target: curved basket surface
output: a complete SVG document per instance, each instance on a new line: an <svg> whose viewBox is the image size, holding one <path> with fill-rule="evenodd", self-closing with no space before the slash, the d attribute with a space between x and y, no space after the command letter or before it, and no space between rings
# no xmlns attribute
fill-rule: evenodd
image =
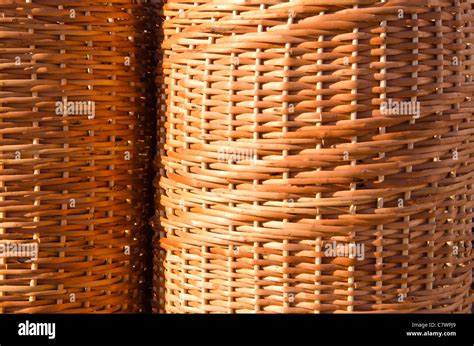
<svg viewBox="0 0 474 346"><path fill-rule="evenodd" d="M147 144L139 130L145 128L140 63L136 61L137 12L140 6L128 0L96 1L17 0L0 2L0 243L37 247L37 256L9 254L0 258L0 313L37 313L68 312L81 313L130 311L140 309L137 288L141 275L131 269L141 250L136 246L143 224L141 195L144 189L142 179L146 172L146 159L138 153Z"/></svg>
<svg viewBox="0 0 474 346"><path fill-rule="evenodd" d="M163 263L165 312L276 313L363 312L470 312L469 291L472 280L472 112L461 106L470 91L464 87L469 52L467 23L472 10L470 1L432 1L320 0L316 1L218 1L195 4L183 9L168 26L181 26L167 36L163 46L166 89L165 132L161 162L161 245L167 253Z"/></svg>

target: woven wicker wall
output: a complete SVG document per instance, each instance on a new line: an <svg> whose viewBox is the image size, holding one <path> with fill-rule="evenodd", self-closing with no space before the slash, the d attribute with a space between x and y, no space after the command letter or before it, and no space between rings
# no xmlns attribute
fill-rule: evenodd
<svg viewBox="0 0 474 346"><path fill-rule="evenodd" d="M474 1L470 1L470 6L467 6L464 13L463 18L465 25L463 29L465 36L466 49L463 52L465 56L463 60L464 72L464 81L463 90L469 94L461 105L461 109L465 112L468 112L471 116L470 122L474 122L473 113L474 115L474 101L473 97L474 93L474 85L473 81L474 73L474 51L473 47L474 41ZM470 190L470 195L469 193L470 201L468 207L473 208L473 196L472 192L474 188L474 173L471 168L466 169L466 174L470 175L471 182L469 186ZM474 163L474 149L471 145L468 151L470 157L471 163L469 166L470 168L473 161ZM471 293L470 303L474 302L474 290ZM471 288L474 289L474 280ZM474 251L471 252L474 259ZM473 269L473 276L474 274L474 267Z"/></svg>
<svg viewBox="0 0 474 346"><path fill-rule="evenodd" d="M339 312L469 312L472 259L472 114L463 103L471 94L467 83L470 1L364 1L346 0L338 2L316 1L309 4L302 1L235 2L227 1L187 4L172 22L163 46L166 89L165 132L161 162L161 244L166 253L164 261L164 311L169 312L266 312L289 313ZM362 249L361 256L328 253L337 245ZM396 104L414 108L395 111ZM180 2L170 2L169 8L179 8Z"/></svg>
<svg viewBox="0 0 474 346"><path fill-rule="evenodd" d="M138 290L143 270L143 253L138 245L146 222L143 218L143 196L149 161L146 157L150 143L144 131L150 119L145 111L142 61L137 58L137 36L144 30L139 27L140 5L129 0L93 1L78 0L66 1L33 0L29 1L3 1L0 6L0 239L2 243L35 243L39 245L38 259L12 257L0 258L0 313L73 312L77 313L135 311L142 310L142 295ZM67 104L67 111L61 110L60 104Z"/></svg>

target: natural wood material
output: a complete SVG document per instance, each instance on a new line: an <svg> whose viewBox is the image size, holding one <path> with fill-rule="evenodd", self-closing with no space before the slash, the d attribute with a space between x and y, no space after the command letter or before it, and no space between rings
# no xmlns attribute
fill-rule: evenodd
<svg viewBox="0 0 474 346"><path fill-rule="evenodd" d="M470 59L467 24L472 4L464 0L434 1L356 0L332 1L223 1L191 2L170 1L164 6L178 13L164 26L165 136L162 141L160 195L161 246L164 250L164 311L171 313L266 313L377 312L405 313L416 312L470 312L469 291L472 280L472 112L461 106L471 93L466 86L466 61ZM334 253L334 249L347 250L350 254Z"/></svg>
<svg viewBox="0 0 474 346"><path fill-rule="evenodd" d="M105 313L140 310L138 287L140 279L132 268L140 256L139 237L146 220L142 220L142 198L146 159L139 152L147 144L139 130L144 128L145 117L141 62L137 56L136 36L140 33L136 26L140 4L127 0L98 1L94 0L17 0L0 2L0 243L34 243L39 246L38 259L9 257L0 259L0 313Z"/></svg>

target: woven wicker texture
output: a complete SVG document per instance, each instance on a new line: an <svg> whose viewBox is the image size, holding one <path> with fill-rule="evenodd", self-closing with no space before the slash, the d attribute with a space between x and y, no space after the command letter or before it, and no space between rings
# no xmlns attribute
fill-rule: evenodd
<svg viewBox="0 0 474 346"><path fill-rule="evenodd" d="M136 59L137 51L136 35L142 31L137 26L141 6L128 0L96 1L17 0L0 2L0 243L38 244L38 258L9 256L0 258L0 313L42 313L61 312L80 313L132 311L142 310L138 288L143 264L139 263L143 254L137 245L146 220L142 220L142 198L147 160L138 153L148 145L139 129L147 128L144 104L141 62Z"/></svg>
<svg viewBox="0 0 474 346"><path fill-rule="evenodd" d="M465 77L463 88L468 94L465 101L461 104L461 108L472 115L474 114L474 71L474 51L473 47L474 43L474 2L470 0L471 6L466 8L464 15L464 21L465 25L463 29L465 33L465 37L466 49L463 51L465 56L463 62L465 67L464 71ZM474 188L474 180L471 180L470 188L471 192L470 194L471 202L470 206L472 207L473 199L472 189ZM470 153L472 163L474 160L474 148L471 148ZM474 302L474 291L471 291L470 303ZM470 122L474 122L474 118L472 116ZM471 288L474 289L474 280ZM470 172L466 174L474 174L474 172ZM471 255L474 256L474 250ZM470 179L474 179L472 175ZM474 274L474 267L473 269L473 276Z"/></svg>
<svg viewBox="0 0 474 346"><path fill-rule="evenodd" d="M164 265L165 312L243 312L298 313L339 312L470 312L469 292L472 279L472 111L460 105L471 94L465 84L470 47L467 41L471 3L467 1L328 1L320 0L309 3L302 1L218 1L187 6L170 25L175 25L176 33L165 35L163 62L166 86L166 136L161 159L161 226L164 234L160 244L166 252Z"/></svg>
<svg viewBox="0 0 474 346"><path fill-rule="evenodd" d="M166 155L165 145L166 141L166 132L165 128L166 120L166 82L164 78L165 75L163 62L177 52L170 47L160 46L157 50L157 61L155 73L156 75L155 83L157 91L157 153L155 166L158 173L154 183L156 193L155 194L156 217L152 221L152 225L155 229L153 241L153 270L154 274L153 279L153 291L152 302L153 312L158 313L164 313L164 278L163 263L166 251L159 245L160 238L164 237L165 233L158 220L166 214L160 203L161 195L165 193L159 185L159 177L165 175L165 168L160 161L160 157ZM167 2L157 1L156 8L156 17L162 19L162 23L157 29L156 39L160 43L171 38L173 36L189 26L197 24L195 17L190 17L185 11L196 8L206 2L187 1ZM200 10L199 23L204 23L212 21L215 12L211 6L210 11L205 12Z"/></svg>
<svg viewBox="0 0 474 346"><path fill-rule="evenodd" d="M158 106L157 112L158 128L157 136L158 146L158 153L155 166L158 174L155 180L155 205L157 206L155 222L151 222L156 230L153 243L154 253L154 275L153 296L152 300L154 313L164 313L164 289L165 285L164 280L163 263L165 255L165 251L159 244L160 239L164 237L165 233L158 219L165 215L165 211L160 204L161 195L165 193L159 185L159 177L165 175L165 168L160 161L160 157L166 155L165 145L166 141L166 132L165 128L166 120L166 85L163 61L168 59L179 51L178 46L172 47L164 45L158 50L158 59L156 73L157 98ZM215 20L216 16L220 17L227 14L228 6L224 3L222 8L220 5L218 9L224 12L216 11L216 5L212 3L208 4L207 1L193 1L185 0L162 3L156 8L157 17L163 19L157 38L159 42L166 41L183 30L190 26L211 22ZM186 45L184 49L193 48ZM250 9L256 6L259 4L253 4Z"/></svg>

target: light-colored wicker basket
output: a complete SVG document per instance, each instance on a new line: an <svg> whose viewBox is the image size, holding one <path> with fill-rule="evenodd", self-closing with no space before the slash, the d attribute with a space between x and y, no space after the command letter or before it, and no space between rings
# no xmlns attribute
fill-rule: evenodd
<svg viewBox="0 0 474 346"><path fill-rule="evenodd" d="M96 1L8 0L0 2L0 244L38 244L38 258L9 256L0 258L0 313L107 313L142 310L139 289L142 252L137 245L146 220L142 219L143 178L148 174L145 166L149 161L138 152L148 145L140 129L147 128L144 104L141 62L137 57L136 35L141 32L137 28L140 4L127 0ZM58 105L71 102L73 106L64 111Z"/></svg>
<svg viewBox="0 0 474 346"><path fill-rule="evenodd" d="M472 259L472 112L460 106L470 92L464 84L468 51L466 23L472 7L470 1L320 0L309 3L305 1L219 1L196 4L182 11L180 28L163 42L166 87L166 136L162 156L161 196L164 261L164 308L165 312L218 313L423 312L469 312ZM358 255L333 254L330 250L344 245L365 250ZM394 105L406 105L406 111L394 111Z"/></svg>

